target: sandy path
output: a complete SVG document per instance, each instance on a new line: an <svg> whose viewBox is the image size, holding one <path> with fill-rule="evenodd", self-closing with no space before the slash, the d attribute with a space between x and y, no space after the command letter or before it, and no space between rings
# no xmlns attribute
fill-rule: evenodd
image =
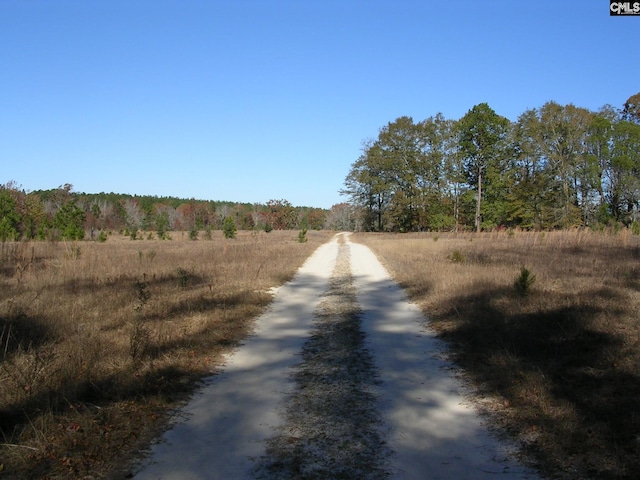
<svg viewBox="0 0 640 480"><path fill-rule="evenodd" d="M349 315L348 337L364 339L354 344L359 352L348 363L357 363L357 356L374 359L355 367L354 382L344 382L343 390L349 398L333 404L337 407L352 403L357 411L351 416L365 419L375 415L380 426L366 426L385 440L379 448L385 459L368 470L366 465L349 466L347 471L361 471L357 478L436 479L482 479L486 478L533 479L538 477L508 459L506 448L487 432L475 410L465 401L464 390L442 357L443 347L423 326L424 319L415 305L411 304L367 246L350 243L345 235L346 245L338 245L338 238L320 247L306 262L292 281L279 289L269 310L258 320L255 334L227 360L223 373L214 376L183 410L175 425L152 450L150 458L134 478L141 480L153 479L331 478L320 463L340 461L340 448L333 448L339 438L322 431L323 418L316 413L327 410L327 423L335 421L335 411L315 408L325 386L319 382L332 381L333 375L318 375L319 380L305 380L327 360L327 350L347 337L330 332L344 327L326 327L327 322ZM314 464L300 474L292 475L291 464L313 457ZM358 422L346 433L345 450L358 439ZM361 455L361 464L369 464L378 447L365 445L370 451ZM286 472L261 468L276 461L278 465L290 463ZM326 297L347 298L342 302L328 308ZM334 350L328 356L342 355L344 351ZM325 405L331 405L332 395L326 395ZM274 453L272 448L279 443L284 447ZM366 376L374 377L380 381L366 382ZM312 387L317 388L317 394L307 395Z"/></svg>

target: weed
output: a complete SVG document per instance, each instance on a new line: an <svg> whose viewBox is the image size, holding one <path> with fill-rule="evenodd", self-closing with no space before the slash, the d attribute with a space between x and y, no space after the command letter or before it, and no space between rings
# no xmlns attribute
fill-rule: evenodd
<svg viewBox="0 0 640 480"><path fill-rule="evenodd" d="M177 272L178 282L178 286L181 288L186 288L188 285L191 275L187 270L181 267L178 267Z"/></svg>
<svg viewBox="0 0 640 480"><path fill-rule="evenodd" d="M136 292L136 301L134 304L135 317L132 323L132 328L130 336L130 346L129 353L134 363L139 363L148 349L150 341L150 332L143 315L143 310L151 296L147 286L146 282L136 282L135 286Z"/></svg>
<svg viewBox="0 0 640 480"><path fill-rule="evenodd" d="M454 250L451 255L447 257L454 263L462 263L466 260L465 259L464 255L458 250Z"/></svg>
<svg viewBox="0 0 640 480"><path fill-rule="evenodd" d="M66 253L67 258L74 260L78 260L80 258L82 251L79 245L78 246L75 242L70 244L69 244L65 242L66 252Z"/></svg>

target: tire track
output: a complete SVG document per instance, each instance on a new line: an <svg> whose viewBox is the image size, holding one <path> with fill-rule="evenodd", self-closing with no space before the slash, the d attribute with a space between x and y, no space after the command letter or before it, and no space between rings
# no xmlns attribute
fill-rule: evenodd
<svg viewBox="0 0 640 480"><path fill-rule="evenodd" d="M285 420L277 435L267 441L266 456L262 458L256 472L257 478L282 479L361 479L378 480L390 477L385 465L390 453L384 442L375 391L379 381L372 357L365 345L365 336L361 327L361 312L357 303L350 263L350 249L341 238L336 263L328 289L317 308L314 329L302 348L301 361L294 369L292 377L295 386L284 402L282 414Z"/></svg>

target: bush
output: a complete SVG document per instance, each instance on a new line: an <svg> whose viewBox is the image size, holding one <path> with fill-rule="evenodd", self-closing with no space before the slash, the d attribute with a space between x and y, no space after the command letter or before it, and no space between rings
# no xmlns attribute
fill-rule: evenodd
<svg viewBox="0 0 640 480"><path fill-rule="evenodd" d="M307 232L307 228L302 228L299 233L298 236L298 242L300 243L304 243L308 240L306 236Z"/></svg>
<svg viewBox="0 0 640 480"><path fill-rule="evenodd" d="M189 280L191 276L189 272L185 269L181 267L177 268L178 286L182 288L186 288L188 286Z"/></svg>
<svg viewBox="0 0 640 480"><path fill-rule="evenodd" d="M448 257L452 262L457 263L462 263L466 260L465 259L464 255L458 250L454 250L450 256Z"/></svg>

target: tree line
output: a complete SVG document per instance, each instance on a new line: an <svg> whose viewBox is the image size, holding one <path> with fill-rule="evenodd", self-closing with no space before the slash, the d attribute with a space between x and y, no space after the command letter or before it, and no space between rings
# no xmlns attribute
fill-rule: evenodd
<svg viewBox="0 0 640 480"><path fill-rule="evenodd" d="M406 231L474 229L478 231L506 227L529 229L551 229L618 224L640 228L640 94L632 95L619 110L607 104L596 112L569 104L564 106L550 100L539 108L526 110L513 122L497 113L486 103L477 104L458 120L450 120L439 114L417 122L406 115L380 128L377 138L364 141L361 155L352 165L341 192L349 198L349 205L356 211L353 228L368 231Z"/></svg>
<svg viewBox="0 0 640 480"><path fill-rule="evenodd" d="M242 230L262 229L266 231L282 229L319 229L327 227L330 212L324 209L308 207L296 207L286 200L270 200L265 204L258 204L200 200L171 197L144 196L108 193L91 194L74 192L72 185L67 184L54 189L26 192L13 181L0 186L0 241L40 239L45 240L69 239L76 240L87 238L97 239L101 232L119 231L133 236L140 231L156 232L158 238L167 238L170 231L209 231L222 229L226 222L232 221L235 227Z"/></svg>

